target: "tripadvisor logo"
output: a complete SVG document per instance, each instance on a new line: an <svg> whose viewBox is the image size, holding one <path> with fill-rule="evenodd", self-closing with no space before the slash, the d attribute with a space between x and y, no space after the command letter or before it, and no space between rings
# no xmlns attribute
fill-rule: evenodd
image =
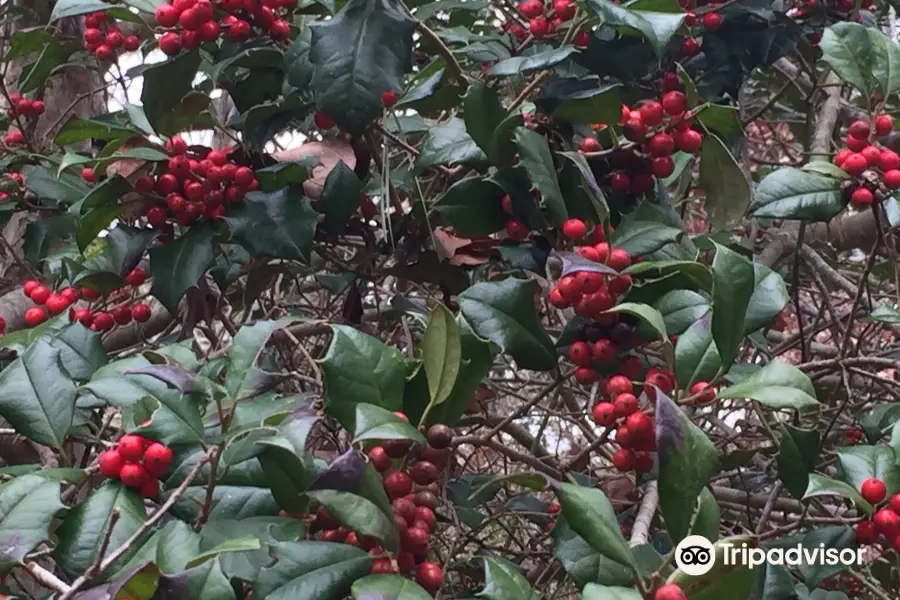
<svg viewBox="0 0 900 600"><path fill-rule="evenodd" d="M717 560L721 560L724 566L734 566L745 565L752 569L765 564L781 566L802 566L815 564L830 566L859 566L864 564L863 549L839 549L827 547L823 544L811 547L799 545L783 548L772 548L766 549L748 546L745 542L738 545L723 540L716 547L703 536L689 536L677 545L675 556L675 562L680 570L690 576L700 576L706 574L714 567Z"/></svg>

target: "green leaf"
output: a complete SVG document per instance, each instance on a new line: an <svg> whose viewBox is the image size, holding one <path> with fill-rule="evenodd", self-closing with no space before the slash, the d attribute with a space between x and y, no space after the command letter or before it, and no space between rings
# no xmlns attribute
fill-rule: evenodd
<svg viewBox="0 0 900 600"><path fill-rule="evenodd" d="M359 197L362 190L362 183L352 169L341 160L332 169L327 176L321 197L317 203L317 207L325 214L324 226L327 231L338 233L344 230L359 207ZM308 248L311 243L311 238L315 231L315 224L313 220L310 235L310 240L306 241L305 252L304 256L308 256ZM292 207L301 204L293 202Z"/></svg>
<svg viewBox="0 0 900 600"><path fill-rule="evenodd" d="M75 204L92 190L79 176L65 173L57 177L54 172L44 167L35 167L29 174L25 182L25 187L35 193L40 200L51 200L69 205Z"/></svg>
<svg viewBox="0 0 900 600"><path fill-rule="evenodd" d="M685 15L676 13L654 12L642 10L632 10L619 6L608 0L588 0L588 5L602 20L604 24L614 27L625 27L640 33L653 49L657 57L661 58L669 41L681 26Z"/></svg>
<svg viewBox="0 0 900 600"><path fill-rule="evenodd" d="M420 147L420 153L415 164L416 170L421 170L429 166L462 163L479 163L485 161L487 157L468 133L464 121L454 117L446 123L429 128Z"/></svg>
<svg viewBox="0 0 900 600"><path fill-rule="evenodd" d="M678 336L675 351L675 369L676 379L679 388L688 389L695 381L710 381L717 375L722 365L712 334L711 315L707 312ZM701 305L708 309L709 304Z"/></svg>
<svg viewBox="0 0 900 600"><path fill-rule="evenodd" d="M373 537L378 540L383 547L392 552L399 548L400 538L393 519L380 510L373 502L361 496L347 492L332 490L315 490L307 494L324 506L332 517L347 528L360 534Z"/></svg>
<svg viewBox="0 0 900 600"><path fill-rule="evenodd" d="M386 345L376 338L347 326L332 325L334 336L322 363L326 390L327 408L348 430L353 431L357 403L373 404L392 411L401 409L403 393L406 382L406 368L404 358L396 348Z"/></svg>
<svg viewBox="0 0 900 600"><path fill-rule="evenodd" d="M153 273L151 293L171 312L175 312L179 302L189 288L194 287L203 275L214 263L214 255L213 240L216 232L211 225L200 224L192 227L183 235L163 246L151 249L149 253L151 273Z"/></svg>
<svg viewBox="0 0 900 600"><path fill-rule="evenodd" d="M27 94L45 85L52 72L69 58L72 53L72 47L64 45L53 39L50 43L46 44L37 60L25 66L20 75L18 87L20 93Z"/></svg>
<svg viewBox="0 0 900 600"><path fill-rule="evenodd" d="M698 514L689 535L699 535L714 543L718 540L721 523L721 512L716 499L708 487L706 487L700 492Z"/></svg>
<svg viewBox="0 0 900 600"><path fill-rule="evenodd" d="M419 431L408 422L400 418L391 411L375 405L361 402L356 405L354 440L358 442L365 440L379 440L402 439L412 440L421 444L425 444L425 438Z"/></svg>
<svg viewBox="0 0 900 600"><path fill-rule="evenodd" d="M564 198L561 191L548 141L546 137L524 127L520 127L516 129L515 137L522 165L528 173L530 179L540 192L547 206L551 223L558 226L562 224L568 217Z"/></svg>
<svg viewBox="0 0 900 600"><path fill-rule="evenodd" d="M33 344L20 356L0 372L0 414L20 434L35 442L61 449L73 422L76 396L75 384L63 370L60 361L62 352L41 338Z"/></svg>
<svg viewBox="0 0 900 600"><path fill-rule="evenodd" d="M60 488L59 483L37 475L26 475L16 478L0 489L0 547L4 548L0 560L0 572L6 572L12 567L22 562L25 556L50 537L50 528L58 512L66 508L60 500Z"/></svg>
<svg viewBox="0 0 900 600"><path fill-rule="evenodd" d="M766 176L757 186L749 210L749 215L761 218L792 219L811 221L827 221L841 212L848 202L840 192L841 180L814 173L791 168L781 168Z"/></svg>
<svg viewBox="0 0 900 600"><path fill-rule="evenodd" d="M431 600L432 596L415 582L403 576L397 575L368 575L354 582L351 589L351 595L356 600Z"/></svg>
<svg viewBox="0 0 900 600"><path fill-rule="evenodd" d="M667 244L675 241L684 232L680 228L669 226L663 223L652 221L641 221L633 219L627 219L617 227L611 238L610 243L616 247L624 249L632 256L645 255L655 252Z"/></svg>
<svg viewBox="0 0 900 600"><path fill-rule="evenodd" d="M893 449L887 446L867 446L840 447L837 451L838 462L842 471L842 479L855 489L860 490L864 481L870 478L878 478L886 484L888 497L900 491L900 468L897 464Z"/></svg>
<svg viewBox="0 0 900 600"><path fill-rule="evenodd" d="M490 600L540 600L540 597L527 581L517 566L501 558L500 557L483 557L485 573L485 588L476 596Z"/></svg>
<svg viewBox="0 0 900 600"><path fill-rule="evenodd" d="M495 156L495 143L494 132L506 117L506 112L495 90L487 87L481 81L475 81L468 89L463 101L464 118L467 132L486 155Z"/></svg>
<svg viewBox="0 0 900 600"><path fill-rule="evenodd" d="M160 578L159 587L164 590L177 590L184 594L183 598L195 598L205 600L235 600L235 594L234 589L223 571L219 560L214 560L196 567L171 575L165 575Z"/></svg>
<svg viewBox="0 0 900 600"><path fill-rule="evenodd" d="M559 498L562 513L574 532L580 536L597 552L623 565L635 567L636 562L621 531L614 509L605 494L601 490L567 483L560 483L556 491Z"/></svg>
<svg viewBox="0 0 900 600"><path fill-rule="evenodd" d="M804 500L814 497L836 495L843 497L852 501L861 509L870 515L874 512L874 507L862 498L855 488L841 481L838 481L812 472L809 476L809 485L803 497Z"/></svg>
<svg viewBox="0 0 900 600"><path fill-rule="evenodd" d="M307 88L312 80L314 68L310 60L309 55L312 37L312 28L305 28L300 35L297 36L291 46L285 53L283 58L288 81L293 87L300 89Z"/></svg>
<svg viewBox="0 0 900 600"><path fill-rule="evenodd" d="M889 304L881 304L872 311L869 316L870 319L886 323L900 323L900 311L896 307Z"/></svg>
<svg viewBox="0 0 900 600"><path fill-rule="evenodd" d="M312 208L310 200L302 194L301 188L289 187L271 193L255 192L248 194L240 205L231 209L224 219L228 224L233 240L245 247L252 254L304 262L308 260L317 223L317 214ZM260 231L265 231L267 235L260 235ZM356 195L354 202L359 199Z"/></svg>
<svg viewBox="0 0 900 600"><path fill-rule="evenodd" d="M716 135L708 133L704 136L700 158L699 181L705 192L705 204L713 230L730 230L741 221L752 197L750 187L745 174L732 154Z"/></svg>
<svg viewBox="0 0 900 600"><path fill-rule="evenodd" d="M575 48L571 46L563 46L558 48L536 53L529 56L518 56L502 60L490 68L487 73L490 77L511 76L530 71L552 67L564 61L575 52Z"/></svg>
<svg viewBox="0 0 900 600"><path fill-rule="evenodd" d="M80 15L96 11L106 11L110 6L99 0L58 0L54 5L50 20L51 23L62 18Z"/></svg>
<svg viewBox="0 0 900 600"><path fill-rule="evenodd" d="M143 501L139 494L117 482L108 481L92 493L88 498L69 513L58 530L58 542L54 550L54 555L58 564L69 574L80 575L94 562L113 510L118 508L119 518L109 536L108 548L119 548L143 523L146 518L146 512ZM126 561L130 553L126 553L122 560Z"/></svg>
<svg viewBox="0 0 900 600"><path fill-rule="evenodd" d="M76 226L75 218L69 214L64 214L47 218L28 223L23 238L23 248L24 258L33 264L37 265L43 261L50 253L75 232Z"/></svg>
<svg viewBox="0 0 900 600"><path fill-rule="evenodd" d="M544 330L534 304L532 282L510 278L497 282L481 282L467 289L458 297L461 313L480 337L488 339L514 358L519 367L534 370L551 370L556 364L556 356L552 340Z"/></svg>
<svg viewBox="0 0 900 600"><path fill-rule="evenodd" d="M501 201L504 194L503 189L493 181L480 176L466 178L453 184L434 205L434 209L461 235L484 236L492 234L503 229L509 217L502 209Z"/></svg>
<svg viewBox="0 0 900 600"><path fill-rule="evenodd" d="M183 98L193 89L193 82L201 63L201 57L198 50L182 53L161 63L156 64L143 71L144 84L142 89L141 100L147 119L154 130L160 133L170 133L165 131L164 122L170 112L178 106Z"/></svg>
<svg viewBox="0 0 900 600"><path fill-rule="evenodd" d="M641 600L642 597L638 591L632 588L603 586L592 583L588 583L584 588L582 592L582 600Z"/></svg>
<svg viewBox="0 0 900 600"><path fill-rule="evenodd" d="M226 553L242 553L261 549L261 544L259 539L255 536L251 535L240 537L227 540L211 549L196 555L187 562L187 567L193 567Z"/></svg>
<svg viewBox="0 0 900 600"><path fill-rule="evenodd" d="M755 274L752 263L739 254L715 243L716 251L712 266L714 282L713 292L712 334L723 365L727 369L737 356L740 343L744 336L744 319L755 282Z"/></svg>
<svg viewBox="0 0 900 600"><path fill-rule="evenodd" d="M773 321L782 311L789 301L787 290L783 279L778 273L758 263L753 263L755 284L754 289L747 306L744 323L744 331L747 335L764 327L771 325Z"/></svg>
<svg viewBox="0 0 900 600"><path fill-rule="evenodd" d="M543 87L535 102L554 118L578 124L597 123L617 123L621 117L621 108L622 104L620 84L602 85L597 78L560 78L551 81Z"/></svg>
<svg viewBox="0 0 900 600"><path fill-rule="evenodd" d="M632 585L634 581L634 575L630 568L616 562L593 549L586 541L572 530L564 516L557 519L551 534L554 541L554 550L556 556L574 582L580 587L588 583L597 583L610 586L623 586Z"/></svg>
<svg viewBox="0 0 900 600"><path fill-rule="evenodd" d="M750 398L772 408L787 408L800 409L806 407L818 405L815 389L809 377L792 365L779 360L774 360L761 369L746 377L736 384L722 390L717 395L717 399L729 399Z"/></svg>
<svg viewBox="0 0 900 600"><path fill-rule="evenodd" d="M271 545L271 555L276 561L273 565L263 568L253 587L253 597L268 600L293 600L304 599L327 600L340 600L349 594L353 582L369 574L371 559L366 552L358 548L344 544L321 542L302 541L298 542L282 542Z"/></svg>
<svg viewBox="0 0 900 600"><path fill-rule="evenodd" d="M870 28L858 23L850 22L839 22L825 29L820 44L822 52L822 61L829 65L842 80L854 86L864 94L869 95L877 91L886 97L900 89L900 47L876 28Z"/></svg>
<svg viewBox="0 0 900 600"><path fill-rule="evenodd" d="M642 321L647 324L659 340L663 341L666 345L670 345L664 319L658 310L648 305L644 304L626 302L617 305L605 312L616 312L628 314L637 317Z"/></svg>
<svg viewBox="0 0 900 600"><path fill-rule="evenodd" d="M658 300L655 307L663 317L666 331L680 335L692 325L697 322L711 310L708 300L699 293L688 290L672 290Z"/></svg>
<svg viewBox="0 0 900 600"><path fill-rule="evenodd" d="M413 20L395 0L349 0L331 20L311 23L312 35L308 59L315 68L311 81L312 90L316 97L317 106L324 111L340 126L353 135L361 135L365 127L380 117L383 109L381 98L382 92L403 90L403 74L411 68Z"/></svg>
<svg viewBox="0 0 900 600"><path fill-rule="evenodd" d="M51 336L45 338L53 347L60 350L59 360L63 368L70 378L80 380L88 380L95 371L107 363L107 356L99 334L91 331L79 323L74 323L63 328Z"/></svg>
<svg viewBox="0 0 900 600"><path fill-rule="evenodd" d="M281 162L266 168L255 170L255 174L260 183L260 190L267 192L273 192L286 187L292 184L301 183L310 177L312 171L318 163L318 156L314 158L291 162Z"/></svg>
<svg viewBox="0 0 900 600"><path fill-rule="evenodd" d="M432 405L439 405L447 399L452 391L460 368L461 352L460 334L453 315L442 305L438 304L433 309L425 330L421 346L423 366L427 376Z"/></svg>
<svg viewBox="0 0 900 600"><path fill-rule="evenodd" d="M276 542L296 540L304 536L305 528L303 522L293 518L271 517L252 517L239 520L219 518L208 521L201 531L201 550L205 552L230 544L231 540L251 537L257 539L261 545L260 550L223 553L219 555L219 561L226 576L249 582L255 581L261 568L271 563L268 546Z"/></svg>
<svg viewBox="0 0 900 600"><path fill-rule="evenodd" d="M296 320L293 316L275 320L264 320L242 326L238 331L226 355L227 365L227 371L224 383L226 389L233 400L257 395L265 390L266 385L270 383L270 374L256 367L259 357L269 340L273 332L288 325Z"/></svg>
<svg viewBox="0 0 900 600"><path fill-rule="evenodd" d="M199 553L200 536L186 522L174 520L168 523L157 532L155 561L160 570L165 573L173 573L181 571L187 567L189 560Z"/></svg>
<svg viewBox="0 0 900 600"><path fill-rule="evenodd" d="M46 28L40 27L39 28L21 29L14 32L9 40L9 49L6 55L7 59L10 60L24 57L34 53L42 51L46 44L54 40L53 36Z"/></svg>
<svg viewBox="0 0 900 600"><path fill-rule="evenodd" d="M718 471L718 453L715 446L701 429L691 422L690 418L660 390L656 390L656 409L657 439L659 462L659 483L660 509L673 543L680 542L689 533L691 520L700 495L712 475Z"/></svg>
<svg viewBox="0 0 900 600"><path fill-rule="evenodd" d="M783 426L777 458L779 477L789 492L798 499L803 498L809 486L809 474L815 471L820 445L820 437L818 431L801 429L785 423Z"/></svg>
<svg viewBox="0 0 900 600"><path fill-rule="evenodd" d="M609 208L605 196L584 156L577 152L560 152L559 154L571 161L579 173L581 178L581 187L591 203L593 214L577 215L589 220L595 220L599 223L605 221L609 215ZM575 212L572 207L568 204L570 214ZM564 179L562 183L571 182L571 179ZM567 174L565 167L562 172L563 176Z"/></svg>

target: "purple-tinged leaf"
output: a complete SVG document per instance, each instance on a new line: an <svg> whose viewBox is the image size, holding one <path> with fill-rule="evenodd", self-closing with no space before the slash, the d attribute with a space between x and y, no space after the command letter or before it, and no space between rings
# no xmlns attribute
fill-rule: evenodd
<svg viewBox="0 0 900 600"><path fill-rule="evenodd" d="M595 272L607 275L617 276L619 272L604 264L595 262L574 253L570 252L559 252L555 255L562 261L562 270L561 277L575 272L586 271Z"/></svg>
<svg viewBox="0 0 900 600"><path fill-rule="evenodd" d="M366 464L364 460L356 450L351 448L343 454L334 459L319 475L310 487L310 490L321 490L326 489L353 492L357 492L360 488Z"/></svg>
<svg viewBox="0 0 900 600"><path fill-rule="evenodd" d="M184 394L188 394L202 391L203 388L197 375L176 364L166 364L164 365L151 365L126 371L125 375L147 375L155 378L178 390Z"/></svg>

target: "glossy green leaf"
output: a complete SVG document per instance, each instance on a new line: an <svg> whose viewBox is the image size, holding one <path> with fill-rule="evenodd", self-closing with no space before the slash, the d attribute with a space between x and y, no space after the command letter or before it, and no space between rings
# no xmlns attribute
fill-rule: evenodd
<svg viewBox="0 0 900 600"><path fill-rule="evenodd" d="M658 58L662 56L668 43L680 27L684 19L685 14L660 12L644 10L632 10L615 4L608 0L588 0L588 5L602 20L604 24L616 27L625 27L640 33L653 49Z"/></svg>
<svg viewBox="0 0 900 600"><path fill-rule="evenodd" d="M716 244L716 252L712 266L714 282L713 293L712 334L722 363L727 369L738 355L740 343L744 336L744 322L749 302L755 283L755 275L752 263L739 254L723 246Z"/></svg>
<svg viewBox="0 0 900 600"><path fill-rule="evenodd" d="M858 23L848 21L837 23L825 29L819 45L822 51L822 60L844 81L852 85L866 95L877 91L886 96L900 89L900 47L876 28L870 28Z"/></svg>
<svg viewBox="0 0 900 600"><path fill-rule="evenodd" d="M70 378L78 380L88 380L95 371L107 363L106 351L103 347L100 335L91 331L79 323L76 323L65 327L54 334L45 338L52 347L60 350L59 360L64 370Z"/></svg>
<svg viewBox="0 0 900 600"><path fill-rule="evenodd" d="M572 530L584 539L594 550L618 563L628 566L635 566L635 560L621 531L613 507L604 493L600 490L562 482L557 489L561 510Z"/></svg>
<svg viewBox="0 0 900 600"><path fill-rule="evenodd" d="M534 70L546 68L554 66L565 60L575 52L575 48L571 46L562 46L562 47L533 54L529 56L519 56L505 59L499 62L488 70L487 74L491 76L509 76Z"/></svg>
<svg viewBox="0 0 900 600"><path fill-rule="evenodd" d="M486 155L491 156L495 155L495 143L494 132L506 117L506 112L495 89L485 86L482 82L476 81L468 89L463 101L464 119L467 132Z"/></svg>
<svg viewBox="0 0 900 600"><path fill-rule="evenodd" d="M100 0L58 0L54 5L53 12L50 18L51 23L62 18L80 15L96 11L106 11L110 6Z"/></svg>
<svg viewBox="0 0 900 600"><path fill-rule="evenodd" d="M664 319L658 310L648 305L628 302L624 302L617 305L606 312L618 312L632 315L638 318L649 326L658 340L662 340L666 345L670 345Z"/></svg>
<svg viewBox="0 0 900 600"><path fill-rule="evenodd" d="M548 210L551 223L558 226L562 224L568 217L565 201L563 197L547 138L527 128L519 127L515 133L515 138L522 165L526 170L531 181L540 192Z"/></svg>
<svg viewBox="0 0 900 600"><path fill-rule="evenodd" d="M589 583L584 588L582 592L582 600L641 600L642 597L638 591L632 588L599 585L594 583Z"/></svg>
<svg viewBox="0 0 900 600"><path fill-rule="evenodd" d="M60 486L58 482L50 480L35 474L18 477L0 489L0 545L4 550L0 558L0 571L5 572L23 560L25 556L50 537L50 528L57 514L65 508L60 499Z"/></svg>
<svg viewBox="0 0 900 600"><path fill-rule="evenodd" d="M614 561L594 549L581 537L573 531L564 517L558 519L551 534L553 538L555 555L570 576L579 587L589 583L596 583L607 586L627 586L633 584L634 576L630 568Z"/></svg>
<svg viewBox="0 0 900 600"><path fill-rule="evenodd" d="M480 236L492 234L503 229L510 217L503 211L501 201L505 191L493 181L478 176L466 178L453 184L434 205L434 209L453 227L456 232L463 235Z"/></svg>
<svg viewBox="0 0 900 600"><path fill-rule="evenodd" d="M399 575L369 575L354 582L351 589L351 594L355 600L428 600L433 597L420 586L409 578Z"/></svg>
<svg viewBox="0 0 900 600"><path fill-rule="evenodd" d="M744 321L744 333L748 335L753 332L770 325L782 311L789 301L789 297L785 283L781 275L765 266L754 262L754 289L748 303Z"/></svg>
<svg viewBox="0 0 900 600"><path fill-rule="evenodd" d="M334 490L318 490L307 493L311 497L324 506L335 519L350 530L362 535L370 536L378 540L383 547L390 551L396 551L399 547L400 540L398 532L393 520L385 514L371 501L361 496L352 493Z"/></svg>
<svg viewBox="0 0 900 600"><path fill-rule="evenodd" d="M897 465L893 449L887 446L879 446L861 445L859 446L845 447L837 449L837 457L842 473L842 479L856 490L860 490L864 481L870 478L877 478L885 483L888 497L900 491L900 466Z"/></svg>
<svg viewBox="0 0 900 600"><path fill-rule="evenodd" d="M858 508L870 515L874 512L874 507L862 498L855 488L842 481L835 480L825 476L815 473L809 474L809 485L803 498L804 499L821 496L840 496L854 502Z"/></svg>
<svg viewBox="0 0 900 600"><path fill-rule="evenodd" d="M624 249L632 256L643 255L653 253L667 244L675 241L683 233L682 229L657 222L628 219L619 225L609 241L614 247Z"/></svg>
<svg viewBox="0 0 900 600"><path fill-rule="evenodd" d="M779 477L789 492L798 499L804 496L809 486L809 474L814 472L820 447L820 434L815 430L801 429L785 423L781 435L777 462Z"/></svg>
<svg viewBox="0 0 900 600"><path fill-rule="evenodd" d="M711 316L706 303L706 313L679 335L675 348L675 370L676 380L680 388L689 389L690 385L697 381L710 381L716 376L722 366L722 362L712 335Z"/></svg>
<svg viewBox="0 0 900 600"><path fill-rule="evenodd" d="M744 378L736 384L722 390L717 395L717 399L727 399L750 398L772 408L791 408L798 409L817 405L816 392L809 377L795 367L782 361L774 360L758 371Z"/></svg>
<svg viewBox="0 0 900 600"><path fill-rule="evenodd" d="M153 248L150 252L150 267L153 274L151 292L170 312L175 312L179 302L189 288L196 286L200 278L214 263L214 255L213 240L216 232L211 225L200 224L190 228L188 232L162 247Z"/></svg>
<svg viewBox="0 0 900 600"><path fill-rule="evenodd" d="M198 50L182 53L163 62L152 65L142 72L144 82L141 95L141 103L148 121L155 131L159 133L170 134L175 132L167 131L166 120L172 110L180 105L182 99L193 89L193 82L201 63L201 57Z"/></svg>
<svg viewBox="0 0 900 600"><path fill-rule="evenodd" d="M446 123L429 128L420 147L420 152L415 164L417 170L436 165L450 165L460 163L478 163L486 160L486 156L466 130L466 126L463 120L458 118L452 118Z"/></svg>
<svg viewBox="0 0 900 600"><path fill-rule="evenodd" d="M262 370L257 367L260 355L274 332L287 326L296 319L289 317L276 320L264 320L242 326L238 331L226 355L227 370L224 383L226 389L233 400L255 396L272 387L272 374Z"/></svg>
<svg viewBox="0 0 900 600"><path fill-rule="evenodd" d="M7 420L17 432L38 443L61 449L67 436L74 417L76 394L75 384L63 370L60 360L63 353L42 338L33 344L20 356L0 372L0 416Z"/></svg>
<svg viewBox="0 0 900 600"><path fill-rule="evenodd" d="M110 481L95 490L91 495L68 514L57 532L58 542L54 550L54 555L59 565L68 573L75 575L83 574L95 559L113 510L118 509L120 517L111 531L108 547L117 549L141 526L146 518L146 512L143 501L138 493L117 482ZM127 552L122 562L128 559Z"/></svg>
<svg viewBox="0 0 900 600"><path fill-rule="evenodd" d="M688 290L673 290L659 299L654 307L663 315L666 331L679 335L710 312L710 306L708 300L699 293Z"/></svg>
<svg viewBox="0 0 900 600"><path fill-rule="evenodd" d="M302 195L300 188L283 188L272 193L255 192L248 194L240 205L231 209L225 217L234 241L246 248L251 254L304 262L308 260L317 223L317 214L312 208L310 200ZM267 235L260 235L260 231L265 231ZM359 199L355 195L354 202Z"/></svg>
<svg viewBox="0 0 900 600"><path fill-rule="evenodd" d="M231 543L231 540L254 538L261 544L260 550L230 551L219 554L218 559L226 576L250 582L255 581L261 568L270 564L271 560L268 550L268 545L278 542L295 540L301 538L306 530L303 522L297 519L273 516L275 517L252 517L239 520L221 518L208 521L201 530L201 549L204 553Z"/></svg>
<svg viewBox="0 0 900 600"><path fill-rule="evenodd" d="M438 405L448 398L453 389L460 368L461 354L460 333L454 317L443 305L438 304L433 308L421 343L423 367L427 376L432 405Z"/></svg>
<svg viewBox="0 0 900 600"><path fill-rule="evenodd" d="M704 136L700 157L699 180L705 194L705 204L711 225L715 231L731 229L741 221L752 197L750 186L746 176L734 156L716 135L708 133Z"/></svg>
<svg viewBox="0 0 900 600"><path fill-rule="evenodd" d="M196 567L170 575L164 575L160 580L160 588L168 590L176 590L184 594L183 598L196 598L200 600L235 600L235 593L233 587L224 573L218 560L212 560Z"/></svg>
<svg viewBox="0 0 900 600"><path fill-rule="evenodd" d="M406 439L424 444L425 440L422 434L408 422L395 415L394 412L372 404L358 403L356 409L354 437L355 441L372 440Z"/></svg>
<svg viewBox="0 0 900 600"><path fill-rule="evenodd" d="M539 596L522 574L519 567L499 557L483 557L485 584L485 588L476 595L489 600L541 600Z"/></svg>
<svg viewBox="0 0 900 600"><path fill-rule="evenodd" d="M658 389L656 395L656 431L659 456L659 476L658 481L661 513L666 523L669 535L675 543L689 534L691 520L700 495L711 477L719 468L718 453L715 446L701 429L691 421L681 408Z"/></svg>
<svg viewBox="0 0 900 600"><path fill-rule="evenodd" d="M349 594L353 582L369 574L371 559L364 550L344 544L307 541L277 543L270 546L275 563L262 569L253 587L253 596L270 600L340 600Z"/></svg>
<svg viewBox="0 0 900 600"><path fill-rule="evenodd" d="M510 278L502 281L478 283L459 295L460 310L475 332L480 336L491 341L513 357L521 368L537 370L549 370L557 364L553 342L542 326L534 304L533 288L531 282Z"/></svg>
<svg viewBox="0 0 900 600"><path fill-rule="evenodd" d="M325 214L324 228L335 233L342 232L358 209L360 192L362 191L362 183L352 169L341 160L328 174L321 196L317 203L317 207ZM304 242L304 258L308 255L308 248L315 231L315 221L308 213L305 218L312 224L307 230L310 239ZM295 198L288 206L292 206L297 203Z"/></svg>
<svg viewBox="0 0 900 600"><path fill-rule="evenodd" d="M749 208L749 215L761 218L790 219L813 221L827 221L839 213L846 207L847 201L840 192L840 180L816 173L812 173L792 168L781 168L769 174L759 183L754 192L754 196Z"/></svg>

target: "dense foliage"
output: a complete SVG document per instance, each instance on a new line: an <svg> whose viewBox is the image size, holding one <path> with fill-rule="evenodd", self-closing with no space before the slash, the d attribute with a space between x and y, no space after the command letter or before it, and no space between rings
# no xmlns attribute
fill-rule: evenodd
<svg viewBox="0 0 900 600"><path fill-rule="evenodd" d="M16 598L171 600L375 600L583 598L587 600L889 600L900 597L900 360L900 266L893 230L900 222L900 139L893 133L900 69L896 11L890 3L810 0L794 6L768 0L554 0L437 0L9 0L3 3L0 238L0 593ZM724 565L695 577L680 568L673 549L688 536L704 536L720 555L726 546L863 549L863 564Z"/></svg>

